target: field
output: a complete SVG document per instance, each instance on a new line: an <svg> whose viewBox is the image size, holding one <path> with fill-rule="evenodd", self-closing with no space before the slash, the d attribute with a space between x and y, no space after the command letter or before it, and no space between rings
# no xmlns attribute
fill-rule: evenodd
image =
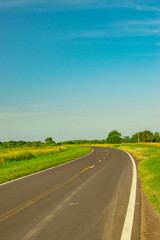
<svg viewBox="0 0 160 240"><path fill-rule="evenodd" d="M57 147L46 147L36 149L34 148L9 148L5 149L1 148L0 151L0 157L1 161L0 166L0 183L2 183L33 173L52 167L72 160L82 156L92 151L92 149L87 147L73 146L59 146Z"/></svg>
<svg viewBox="0 0 160 240"><path fill-rule="evenodd" d="M50 146L47 147L36 148L32 147L28 147L4 148L0 148L0 163L4 163L14 161L28 160L34 158L45 155L48 155L68 150L66 146L54 146L50 147Z"/></svg>
<svg viewBox="0 0 160 240"><path fill-rule="evenodd" d="M133 155L138 161L138 174L141 180L142 186L141 186L144 193L146 194L149 201L154 207L158 212L160 215L160 143L147 143L131 144L127 143L129 144L103 144L103 146L118 148L126 151ZM95 146L102 146L98 144L98 145Z"/></svg>
<svg viewBox="0 0 160 240"><path fill-rule="evenodd" d="M158 212L160 215L160 143L143 143L145 144L123 145L118 147L129 152L136 158L140 161L138 167L139 177L141 178L142 182L142 188L148 199L152 204Z"/></svg>

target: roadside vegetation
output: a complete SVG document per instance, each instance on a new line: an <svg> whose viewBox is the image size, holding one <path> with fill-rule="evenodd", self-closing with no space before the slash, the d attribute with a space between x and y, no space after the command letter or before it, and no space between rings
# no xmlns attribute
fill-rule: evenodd
<svg viewBox="0 0 160 240"><path fill-rule="evenodd" d="M38 172L45 169L70 161L80 157L92 151L92 149L87 147L73 146L49 146L47 147L40 148L34 149L36 148L31 147L27 149L23 147L21 148L9 148L5 149L1 146L0 153L1 158L0 169L0 183L2 183L33 173Z"/></svg>
<svg viewBox="0 0 160 240"><path fill-rule="evenodd" d="M7 148L1 148L0 155L0 163L5 163L13 161L18 161L27 160L39 157L40 156L50 155L52 154L59 153L65 151L67 151L67 147L65 146L48 146L44 147L41 147L37 148L33 147L25 147Z"/></svg>
<svg viewBox="0 0 160 240"><path fill-rule="evenodd" d="M158 212L160 215L160 143L141 143L137 144L133 144L135 145L130 144L126 145L121 145L117 147L131 153L135 158L139 160L138 169L140 179L141 177L142 189L145 194L146 194L148 199L152 204Z"/></svg>
<svg viewBox="0 0 160 240"><path fill-rule="evenodd" d="M138 161L138 172L141 179L142 189L147 196L149 201L150 201L160 214L160 133L158 132L152 133L151 131L147 130L137 133L130 137L126 136L122 137L121 133L116 130L112 130L106 137L106 139L98 140L72 140L63 142L55 143L51 137L46 138L44 142L38 141L32 142L18 141L0 142L0 183L1 183L17 178L36 172L43 170L80 157L92 151L92 149L87 146L101 146L118 148L127 151L133 155Z"/></svg>
<svg viewBox="0 0 160 240"><path fill-rule="evenodd" d="M130 136L123 136L122 138L122 134L118 131L116 130L112 130L114 131L109 132L105 139L97 140L98 139L90 140L72 140L58 143L61 144L98 144L110 144L129 143L146 142L160 142L160 133L158 132L152 133L152 132L148 130L142 131L138 133L133 134L130 138Z"/></svg>
<svg viewBox="0 0 160 240"><path fill-rule="evenodd" d="M137 159L138 163L138 174L141 180L141 188L142 190L146 195L149 201L154 207L160 215L160 143L151 143L147 142L145 143L134 143L106 144L95 144L91 146L100 146L116 148L124 150L128 152Z"/></svg>

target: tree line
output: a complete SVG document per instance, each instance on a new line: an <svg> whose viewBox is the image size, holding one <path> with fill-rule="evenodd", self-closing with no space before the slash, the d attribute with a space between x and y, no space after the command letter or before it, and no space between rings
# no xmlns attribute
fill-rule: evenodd
<svg viewBox="0 0 160 240"><path fill-rule="evenodd" d="M129 143L146 142L160 142L160 133L158 132L152 133L151 131L147 130L137 133L131 136L132 137L126 136L122 137L122 134L116 130L114 130L110 132L109 133L106 138L107 139L97 140L98 139L92 140L74 140L62 142L64 144L84 144L86 143L97 144L112 143L110 144L119 143Z"/></svg>
<svg viewBox="0 0 160 240"><path fill-rule="evenodd" d="M45 139L45 142L37 141L32 141L34 142L29 141L25 141L21 140L22 141L16 141L0 142L0 146L6 148L22 147L26 146L27 147L36 147L54 146L58 146L64 144L100 144L109 143L113 144L124 143L128 143L147 142L160 142L160 133L158 132L156 132L154 133L148 130L142 131L131 136L132 137L126 136L122 137L122 135L119 131L115 130L114 130L110 132L109 132L105 139L99 140L96 139L92 140L72 140L60 142L55 142L52 137L49 137Z"/></svg>
<svg viewBox="0 0 160 240"><path fill-rule="evenodd" d="M108 135L106 139L106 143L129 143L146 142L160 142L160 133L158 132L152 133L152 132L148 130L142 131L138 133L136 133L131 137L127 136L121 137L122 136L121 133L116 130L112 130Z"/></svg>
<svg viewBox="0 0 160 240"><path fill-rule="evenodd" d="M53 141L52 137L49 137L45 139L45 142L39 141L22 141L24 140L17 141L13 141L13 140L6 142L0 142L0 147L8 148L23 147L32 147L36 148L40 147L53 146L57 146L62 144L57 143L54 141Z"/></svg>

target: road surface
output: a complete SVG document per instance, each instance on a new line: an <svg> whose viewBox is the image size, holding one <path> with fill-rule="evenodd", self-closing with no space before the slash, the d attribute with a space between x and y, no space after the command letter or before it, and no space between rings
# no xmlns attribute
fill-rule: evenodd
<svg viewBox="0 0 160 240"><path fill-rule="evenodd" d="M100 147L94 147L92 153L79 159L63 165L5 184L0 184L0 239L3 240L131 240L139 240L140 210L139 190L136 190L136 202L130 202L132 183L133 185L133 164L130 157L127 153L120 150ZM130 229L126 229L125 224L127 214L130 222ZM131 232L131 237L123 235L126 230L126 233ZM134 212L130 215L131 207ZM132 214L133 216L133 228L132 225Z"/></svg>

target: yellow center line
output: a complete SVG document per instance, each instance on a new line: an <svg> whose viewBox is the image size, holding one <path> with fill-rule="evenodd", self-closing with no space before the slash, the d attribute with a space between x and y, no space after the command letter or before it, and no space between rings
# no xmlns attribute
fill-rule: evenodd
<svg viewBox="0 0 160 240"><path fill-rule="evenodd" d="M68 183L69 183L75 179L78 178L79 175L90 168L92 166L90 166L86 168L81 171L82 172L77 173L71 177L67 179L61 183L57 185L56 186L51 188L35 197L28 201L27 201L20 205L15 208L12 209L8 211L1 215L0 216L0 222L1 222L5 220L19 212L31 205L35 203L52 193L59 189Z"/></svg>
<svg viewBox="0 0 160 240"><path fill-rule="evenodd" d="M90 166L86 168L81 171L80 173L82 173L92 167Z"/></svg>

